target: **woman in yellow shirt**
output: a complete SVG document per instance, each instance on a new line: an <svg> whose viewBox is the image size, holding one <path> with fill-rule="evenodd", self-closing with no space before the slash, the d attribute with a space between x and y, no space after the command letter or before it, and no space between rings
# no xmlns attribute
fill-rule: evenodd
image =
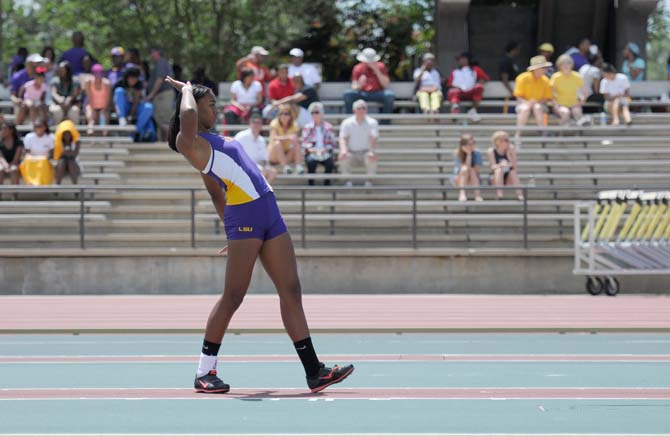
<svg viewBox="0 0 670 437"><path fill-rule="evenodd" d="M553 111L560 119L561 126L569 123L571 115L576 120L578 125L582 125L589 120L583 117L582 108L584 97L581 90L583 87L583 80L580 74L573 70L574 62L572 58L568 55L561 55L556 62L557 72L552 75L550 82L554 98Z"/></svg>
<svg viewBox="0 0 670 437"><path fill-rule="evenodd" d="M299 128L295 120L293 109L289 104L280 104L278 115L270 122L270 139L268 149L270 163L274 165L281 165L285 174L291 174L293 171L289 165L295 163L295 171L299 174L304 174L304 169L301 163L302 159L298 136Z"/></svg>

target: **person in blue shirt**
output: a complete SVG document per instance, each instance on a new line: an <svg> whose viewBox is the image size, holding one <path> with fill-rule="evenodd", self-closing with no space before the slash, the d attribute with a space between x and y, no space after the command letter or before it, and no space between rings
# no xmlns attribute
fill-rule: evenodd
<svg viewBox="0 0 670 437"><path fill-rule="evenodd" d="M645 81L645 73L646 63L640 56L640 47L635 43L629 42L623 50L623 54L624 60L622 66L621 72L628 77L629 81Z"/></svg>
<svg viewBox="0 0 670 437"><path fill-rule="evenodd" d="M460 139L458 148L455 152L454 165L454 182L456 186L460 188L459 201L467 201L467 197L464 187L480 187L480 178L479 173L480 169L483 164L483 159L481 153L475 149L475 142L474 137L470 134L463 134ZM481 193L479 189L475 189L475 201L482 201Z"/></svg>

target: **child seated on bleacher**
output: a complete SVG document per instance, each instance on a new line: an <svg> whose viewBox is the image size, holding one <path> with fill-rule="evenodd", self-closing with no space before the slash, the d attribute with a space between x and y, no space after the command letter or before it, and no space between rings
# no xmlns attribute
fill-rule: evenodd
<svg viewBox="0 0 670 437"><path fill-rule="evenodd" d="M34 124L34 132L30 132L24 139L24 145L27 154L20 166L20 171L25 183L29 185L49 185L53 183L54 175L54 169L50 162L54 149L54 135L49 132L46 120L42 119L37 119Z"/></svg>
<svg viewBox="0 0 670 437"><path fill-rule="evenodd" d="M632 121L629 107L630 95L630 83L627 77L623 73L618 73L615 67L610 64L604 64L602 70L603 74L603 78L600 84L600 92L604 95L605 101L605 108L612 116L612 125L619 125L620 121L619 116L622 115L626 124L630 125Z"/></svg>

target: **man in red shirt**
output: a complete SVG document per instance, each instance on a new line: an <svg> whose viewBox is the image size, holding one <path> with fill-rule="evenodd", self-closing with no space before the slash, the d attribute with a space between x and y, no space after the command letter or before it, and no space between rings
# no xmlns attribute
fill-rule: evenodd
<svg viewBox="0 0 670 437"><path fill-rule="evenodd" d="M359 99L383 103L383 112L392 114L395 94L389 89L390 81L386 67L383 62L379 62L381 58L373 48L366 48L355 57L360 62L354 66L352 73L352 89L344 93L343 97L347 113L352 113L352 108L353 102Z"/></svg>
<svg viewBox="0 0 670 437"><path fill-rule="evenodd" d="M278 76L269 83L268 88L268 93L267 95L270 102L263 110L263 117L265 120L269 120L275 117L279 106L278 101L284 98L295 94L295 89L293 84L288 75L289 68L288 64L281 64L278 68Z"/></svg>
<svg viewBox="0 0 670 437"><path fill-rule="evenodd" d="M241 75L241 71L244 69L251 69L254 73L254 79L265 86L272 78L272 75L268 68L262 65L264 61L269 53L267 50L260 46L254 46L251 50L250 54L236 61L237 73L237 78L239 79Z"/></svg>

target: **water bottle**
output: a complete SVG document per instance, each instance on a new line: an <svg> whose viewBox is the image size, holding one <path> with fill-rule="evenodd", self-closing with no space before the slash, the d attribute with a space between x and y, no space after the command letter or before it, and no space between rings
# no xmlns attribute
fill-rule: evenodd
<svg viewBox="0 0 670 437"><path fill-rule="evenodd" d="M600 125L602 126L606 125L607 120L607 116L605 112L604 111L600 113Z"/></svg>
<svg viewBox="0 0 670 437"><path fill-rule="evenodd" d="M528 179L527 186L530 187L535 187L536 185L535 178L533 174L531 174Z"/></svg>

